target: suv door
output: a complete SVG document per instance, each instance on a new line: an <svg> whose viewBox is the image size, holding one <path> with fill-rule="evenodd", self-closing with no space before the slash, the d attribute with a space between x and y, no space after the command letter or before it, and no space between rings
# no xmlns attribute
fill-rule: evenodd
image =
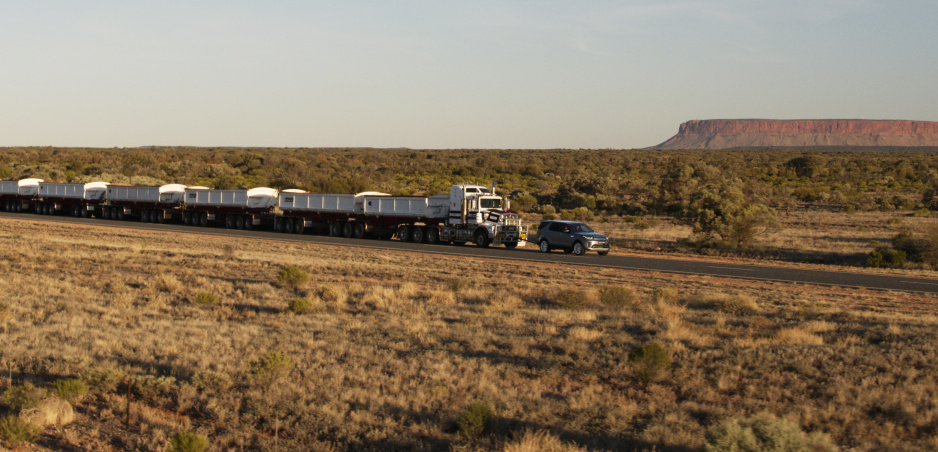
<svg viewBox="0 0 938 452"><path fill-rule="evenodd" d="M572 246L572 234L570 234L568 225L563 223L552 223L549 228L549 233L548 242L552 248L567 248Z"/></svg>

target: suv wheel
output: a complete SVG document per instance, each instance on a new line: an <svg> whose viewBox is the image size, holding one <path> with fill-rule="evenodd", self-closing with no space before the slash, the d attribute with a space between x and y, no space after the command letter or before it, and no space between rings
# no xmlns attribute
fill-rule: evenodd
<svg viewBox="0 0 938 452"><path fill-rule="evenodd" d="M585 248L581 242L575 242L572 250L574 254L578 256L582 256L585 252Z"/></svg>
<svg viewBox="0 0 938 452"><path fill-rule="evenodd" d="M549 253L551 250L549 244L546 239L544 239L539 242L539 248L542 253Z"/></svg>

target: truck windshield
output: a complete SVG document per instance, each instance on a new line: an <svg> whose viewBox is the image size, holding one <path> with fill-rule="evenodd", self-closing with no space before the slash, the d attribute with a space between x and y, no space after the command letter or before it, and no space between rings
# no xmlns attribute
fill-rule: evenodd
<svg viewBox="0 0 938 452"><path fill-rule="evenodd" d="M495 209L501 207L501 198L482 198L480 202L481 202L481 209Z"/></svg>

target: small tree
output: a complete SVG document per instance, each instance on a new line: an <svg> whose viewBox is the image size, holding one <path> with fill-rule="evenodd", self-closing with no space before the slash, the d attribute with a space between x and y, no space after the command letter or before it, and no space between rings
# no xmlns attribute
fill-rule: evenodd
<svg viewBox="0 0 938 452"><path fill-rule="evenodd" d="M292 359L287 355L281 352L275 351L266 354L257 360L248 362L248 369L252 382L264 387L268 387L288 374L293 368Z"/></svg>
<svg viewBox="0 0 938 452"><path fill-rule="evenodd" d="M460 414L457 420L457 425L460 432L469 437L475 437L481 435L491 424L494 419L495 414L493 408L485 401L478 400L469 405L467 409Z"/></svg>
<svg viewBox="0 0 938 452"><path fill-rule="evenodd" d="M656 379L661 372L671 364L670 356L666 350L660 345L656 343L650 343L632 350L630 353L628 360L636 377L642 386L646 386Z"/></svg>
<svg viewBox="0 0 938 452"><path fill-rule="evenodd" d="M285 286L290 288L294 291L298 290L302 286L309 281L310 277L305 271L296 266L289 265L284 267L278 274L278 282Z"/></svg>

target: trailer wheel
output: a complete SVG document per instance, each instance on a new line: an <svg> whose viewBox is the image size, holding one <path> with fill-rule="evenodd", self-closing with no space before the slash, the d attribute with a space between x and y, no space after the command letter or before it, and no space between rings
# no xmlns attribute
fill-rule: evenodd
<svg viewBox="0 0 938 452"><path fill-rule="evenodd" d="M410 231L409 227L405 225L402 225L398 227L398 231L397 232L399 240L405 242L409 240L410 238Z"/></svg>
<svg viewBox="0 0 938 452"><path fill-rule="evenodd" d="M353 225L353 229L352 236L357 239L359 239L363 238L365 231L365 224L359 222L355 222Z"/></svg>
<svg viewBox="0 0 938 452"><path fill-rule="evenodd" d="M125 219L125 215L124 210L125 209L121 208L117 210L117 219L118 221L122 221Z"/></svg>
<svg viewBox="0 0 938 452"><path fill-rule="evenodd" d="M425 237L425 233L424 228L417 226L412 227L411 236L411 241L415 243L422 243Z"/></svg>
<svg viewBox="0 0 938 452"><path fill-rule="evenodd" d="M243 217L244 227L245 230L249 230L253 229L253 222L254 218L253 215L246 215Z"/></svg>
<svg viewBox="0 0 938 452"><path fill-rule="evenodd" d="M165 220L165 210L161 209L157 209L156 211L155 209L156 219L155 217L156 223L163 224Z"/></svg>
<svg viewBox="0 0 938 452"><path fill-rule="evenodd" d="M284 233L291 234L293 233L293 226L294 224L292 219L287 218L285 220L284 218L282 229Z"/></svg>
<svg viewBox="0 0 938 452"><path fill-rule="evenodd" d="M304 219L300 218L298 218L294 220L294 233L299 234L303 234L304 230Z"/></svg>
<svg viewBox="0 0 938 452"><path fill-rule="evenodd" d="M474 243L479 247L488 247L490 244L490 240L487 234L483 232L477 232L474 237Z"/></svg>
<svg viewBox="0 0 938 452"><path fill-rule="evenodd" d="M201 214L200 212L198 219L198 223L200 227L206 227L208 223L208 217L207 213L202 212Z"/></svg>
<svg viewBox="0 0 938 452"><path fill-rule="evenodd" d="M353 227L352 223L346 222L342 224L342 236L346 238L351 238L353 233Z"/></svg>
<svg viewBox="0 0 938 452"><path fill-rule="evenodd" d="M235 215L232 221L234 229L236 229L240 230L244 228L244 220L243 216L239 215Z"/></svg>
<svg viewBox="0 0 938 452"><path fill-rule="evenodd" d="M426 228L426 242L429 244L435 244L439 243L439 229L435 226L431 226Z"/></svg>

